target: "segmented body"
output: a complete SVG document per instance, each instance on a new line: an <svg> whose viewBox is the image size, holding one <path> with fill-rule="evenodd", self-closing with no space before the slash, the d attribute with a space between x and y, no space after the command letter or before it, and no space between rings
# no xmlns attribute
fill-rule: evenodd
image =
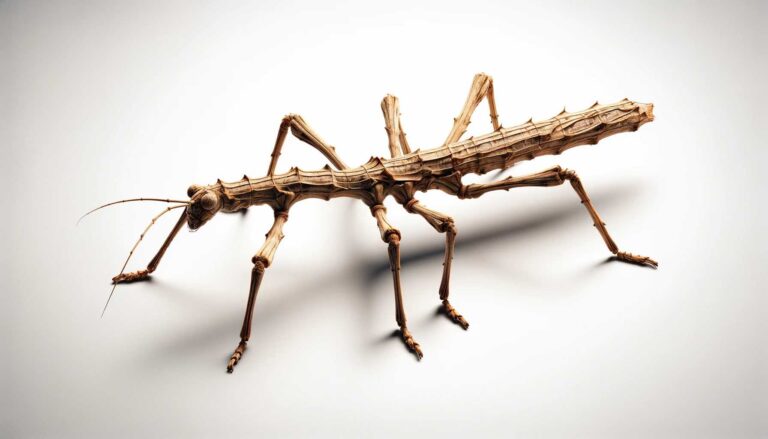
<svg viewBox="0 0 768 439"><path fill-rule="evenodd" d="M639 126L653 118L651 105L641 104L626 99L617 103L608 105L595 105L583 111L571 113L563 112L551 119L537 122L530 121L512 128L501 128L491 133L432 149L414 151L402 156L388 159L373 157L364 165L349 169L335 170L328 166L318 170L308 171L293 167L286 173L254 179L246 177L236 182L218 182L210 187L222 190L226 198L222 210L232 212L258 204L272 204L281 192L292 192L296 201L307 198L327 199L341 197L351 197L369 200L373 186L382 182L387 190L405 183L411 183L414 189L422 191L437 189L460 196L460 176L472 173L481 174L494 170L507 168L518 162L549 154L558 154L565 150L579 145L594 144L603 138L617 133L637 130Z"/></svg>
<svg viewBox="0 0 768 439"><path fill-rule="evenodd" d="M239 342L226 365L230 373L243 356L250 337L254 303L266 269L271 266L293 204L304 199L350 197L361 200L369 207L378 227L382 241L386 243L395 294L395 317L403 343L420 359L424 354L407 326L400 274L400 232L387 218L384 199L391 195L408 212L422 217L437 231L445 235L443 273L438 291L442 313L465 330L470 325L449 301L451 263L458 231L453 219L420 203L414 192L438 189L461 198L477 198L488 192L526 186L556 186L569 182L592 219L594 225L615 259L656 268L658 263L651 258L622 251L609 234L575 171L556 166L539 172L486 183L462 184L462 176L506 169L518 162L544 155L557 154L576 146L596 143L609 135L636 130L642 125L653 120L653 105L633 102L626 99L610 105L595 104L586 110L570 113L563 111L551 119L504 128L499 124L491 77L481 72L475 76L464 106L442 146L430 149L411 151L400 121L398 98L386 95L381 104L391 158L373 157L363 165L352 168L347 166L332 146L321 139L298 114L284 116L279 128L266 177L253 179L246 176L235 182L218 181L209 186L191 185L187 191L190 201L153 198L128 199L106 204L94 210L119 203L133 201L160 201L175 203L153 218L132 249L119 274L112 279L115 284L147 279L155 270L172 240L185 225L194 231L205 224L218 212L238 212L257 205L269 205L274 211L274 221L262 246L251 259L253 264L248 300ZM185 209L158 252L145 269L126 273L124 268L149 227L163 214L178 207ZM285 138L289 132L322 153L336 169L327 166L319 170L307 171L294 167L282 174L274 173ZM494 132L460 141L478 104L487 97Z"/></svg>

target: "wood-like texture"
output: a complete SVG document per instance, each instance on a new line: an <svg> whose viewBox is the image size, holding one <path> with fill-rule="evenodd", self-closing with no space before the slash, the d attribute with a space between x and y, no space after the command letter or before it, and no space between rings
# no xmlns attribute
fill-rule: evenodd
<svg viewBox="0 0 768 439"><path fill-rule="evenodd" d="M400 231L388 220L383 202L390 195L409 212L421 216L440 233L445 233L444 267L439 292L443 312L453 322L465 329L470 325L449 301L450 274L457 232L454 220L449 216L427 208L415 198L416 192L437 189L460 198L477 198L488 192L528 186L558 186L568 180L587 210L608 249L619 260L654 267L658 265L653 259L621 251L609 234L576 173L558 166L535 174L509 178L486 184L462 184L462 176L506 169L519 162L544 155L559 154L566 150L580 145L595 144L605 137L622 132L634 131L644 124L653 120L653 105L634 102L627 99L608 105L595 104L585 110L571 113L563 111L551 119L504 128L499 123L491 76L482 73L475 75L467 98L444 143L436 148L411 151L402 127L399 100L388 94L381 103L390 158L372 157L363 165L351 168L346 165L333 147L322 139L300 115L287 115L281 122L266 177L252 179L246 176L235 182L218 181L208 186L191 185L188 191L190 201L166 209L186 206L185 212L147 269L131 273L121 273L113 279L115 283L148 279L185 220L190 229L198 229L219 212L234 213L256 205L269 205L275 210L275 219L262 247L254 257L250 289L239 343L229 360L227 369L230 373L243 356L250 336L253 311L258 290L266 270L273 262L291 206L303 199L349 197L359 199L368 205L379 229L381 238L388 246L388 256L393 279L396 322L404 344L421 360L423 353L407 326L403 289L401 284ZM319 170L307 171L294 167L282 174L275 173L282 147L289 131L296 137L321 152L336 169L328 165ZM483 99L487 99L493 132L461 141L472 115Z"/></svg>
<svg viewBox="0 0 768 439"><path fill-rule="evenodd" d="M609 105L596 104L585 110L572 113L563 112L548 120L536 122L530 120L524 124L509 128L502 128L488 134L426 150L418 150L391 158L372 157L366 164L353 168L334 170L328 166L320 170L308 171L293 167L285 173L253 179L247 178L234 182L219 181L206 189L222 193L224 202L223 210L232 212L258 204L274 205L276 197L286 191L296 194L296 199L351 197L368 200L372 186L378 183L386 184L388 190L402 183L410 182L419 190L440 189L453 195L459 195L455 176L486 173L495 170L508 168L518 162L544 155L559 154L566 150L580 145L595 144L604 138L617 133L633 131L653 119L652 105L625 100Z"/></svg>

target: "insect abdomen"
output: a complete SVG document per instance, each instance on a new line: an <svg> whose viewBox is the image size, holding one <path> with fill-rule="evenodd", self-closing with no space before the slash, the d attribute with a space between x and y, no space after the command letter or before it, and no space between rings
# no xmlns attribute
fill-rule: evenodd
<svg viewBox="0 0 768 439"><path fill-rule="evenodd" d="M652 104L642 104L625 100L611 105L595 105L583 111L571 113L563 112L553 118L538 122L529 121L524 124L509 128L504 128L489 134L469 139L439 148L415 152L399 158L385 161L388 170L395 175L412 176L420 172L437 175L459 171L463 175L471 173L481 174L497 169L504 169L515 163L543 155L557 154L576 146L596 143L603 138L620 132L633 131L643 124L653 120Z"/></svg>
<svg viewBox="0 0 768 439"><path fill-rule="evenodd" d="M606 105L596 104L586 110L570 113L564 111L549 120L534 122L530 120L524 124L509 128L503 128L488 134L432 149L415 151L406 155L390 159L373 157L364 165L349 169L333 170L329 167L314 171L306 171L295 168L286 173L258 179L243 178L240 182L221 183L229 197L235 201L238 207L242 204L261 204L273 199L282 191L291 191L304 198L331 198L343 196L351 196L368 191L372 186L380 182L423 182L433 177L437 178L458 172L462 175L473 173L481 174L494 170L507 168L518 162L532 159L538 156L557 154L576 146L596 143L608 136L622 132L633 131L653 119L653 104L641 104L626 99L614 104Z"/></svg>

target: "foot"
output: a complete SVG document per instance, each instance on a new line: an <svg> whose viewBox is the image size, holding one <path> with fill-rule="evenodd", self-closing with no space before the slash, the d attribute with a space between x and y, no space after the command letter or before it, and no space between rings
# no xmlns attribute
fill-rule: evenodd
<svg viewBox="0 0 768 439"><path fill-rule="evenodd" d="M246 341L241 341L238 346L233 353L230 358L227 367L227 372L232 373L235 365L239 362L243 355L246 348Z"/></svg>
<svg viewBox="0 0 768 439"><path fill-rule="evenodd" d="M619 252L614 256L619 260L635 264L648 266L654 268L658 268L658 263L654 260L649 257L644 256L636 255L626 252Z"/></svg>
<svg viewBox="0 0 768 439"><path fill-rule="evenodd" d="M455 323L461 326L465 330L467 330L469 325L462 315L458 313L456 309L451 305L447 299L444 299L442 305L442 310L448 318L449 318Z"/></svg>
<svg viewBox="0 0 768 439"><path fill-rule="evenodd" d="M140 270L135 272L125 273L120 274L112 278L113 284L122 283L128 283L145 280L150 278L150 274L148 270Z"/></svg>
<svg viewBox="0 0 768 439"><path fill-rule="evenodd" d="M400 326L400 332L401 336L404 342L410 351L414 353L418 361L422 359L423 355L420 346L413 338L409 330L404 326Z"/></svg>

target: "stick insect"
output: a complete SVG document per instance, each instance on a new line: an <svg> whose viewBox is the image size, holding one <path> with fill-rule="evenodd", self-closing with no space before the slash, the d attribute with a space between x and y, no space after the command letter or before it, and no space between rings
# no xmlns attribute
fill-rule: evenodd
<svg viewBox="0 0 768 439"><path fill-rule="evenodd" d="M420 216L445 237L444 263L439 293L443 314L465 330L469 323L449 301L451 265L457 233L453 218L419 203L415 193L436 189L463 199L477 198L489 192L529 186L557 186L569 181L585 208L614 259L655 268L659 265L651 258L620 251L591 202L576 172L556 166L534 174L506 178L489 183L463 184L462 176L472 173L479 174L507 169L516 163L544 155L558 154L575 146L593 144L610 135L636 130L642 125L653 120L653 105L634 102L627 99L607 106L596 103L586 110L570 113L564 110L551 119L505 128L498 121L492 77L480 72L475 76L465 103L443 144L436 148L412 151L401 123L398 98L389 94L381 101L390 158L373 157L362 166L348 167L334 149L314 132L301 116L293 114L285 116L280 124L266 176L259 178L244 177L236 182L217 181L209 186L191 185L187 190L188 200L138 198L113 202L93 210L120 203L138 201L157 201L170 203L161 213L154 217L131 250L119 274L114 277L108 303L117 284L145 280L155 271L174 238L185 225L192 230L199 229L219 212L230 213L242 211L252 206L265 205L274 209L274 221L262 246L251 259L253 264L247 303L239 341L227 364L227 371L231 373L243 356L250 336L255 301L266 270L272 264L292 206L303 199L349 197L358 199L368 206L387 249L394 284L395 318L401 338L409 350L420 360L423 356L421 348L408 329L400 277L400 243L403 235L388 219L384 199L390 195L408 212ZM128 261L150 227L165 213L184 208L175 225L155 256L143 270L125 272ZM275 172L284 142L289 132L322 153L331 164L319 170L307 171L294 167L282 175ZM493 129L491 133L461 141L474 112L483 99L487 99Z"/></svg>

